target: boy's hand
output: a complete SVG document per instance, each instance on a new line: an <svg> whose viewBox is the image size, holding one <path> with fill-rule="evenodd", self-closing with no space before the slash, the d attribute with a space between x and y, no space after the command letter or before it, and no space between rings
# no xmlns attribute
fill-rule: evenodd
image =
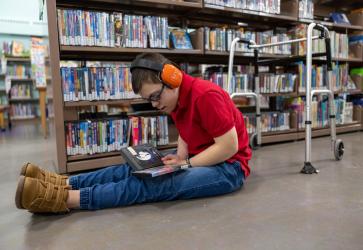
<svg viewBox="0 0 363 250"><path fill-rule="evenodd" d="M162 158L163 163L166 165L179 165L186 164L186 161L182 159L177 155L175 154L170 154L166 155L166 156Z"/></svg>

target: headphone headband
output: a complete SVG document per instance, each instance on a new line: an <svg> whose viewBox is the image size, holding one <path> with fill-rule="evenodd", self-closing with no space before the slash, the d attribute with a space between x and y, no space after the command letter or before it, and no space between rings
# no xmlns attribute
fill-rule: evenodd
<svg viewBox="0 0 363 250"><path fill-rule="evenodd" d="M161 72L163 69L163 65L158 63L156 63L150 60L144 59L138 59L140 60L135 60L132 64L130 69L131 73L135 68L140 68L152 70L157 72Z"/></svg>

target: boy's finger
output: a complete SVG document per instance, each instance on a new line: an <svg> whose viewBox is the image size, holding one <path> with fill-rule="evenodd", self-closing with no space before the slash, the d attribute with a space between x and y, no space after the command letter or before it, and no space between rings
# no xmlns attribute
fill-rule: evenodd
<svg viewBox="0 0 363 250"><path fill-rule="evenodd" d="M175 164L175 160L166 160L162 162L167 165L171 164Z"/></svg>

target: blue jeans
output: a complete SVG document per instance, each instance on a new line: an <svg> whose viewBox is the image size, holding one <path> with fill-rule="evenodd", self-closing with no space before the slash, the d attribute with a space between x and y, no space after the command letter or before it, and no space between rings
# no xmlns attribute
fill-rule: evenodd
<svg viewBox="0 0 363 250"><path fill-rule="evenodd" d="M232 163L222 163L214 166L204 167L197 167L184 170L170 174L152 178L139 178L131 175L131 167L126 164L108 167L103 169L88 173L76 175L69 178L69 182L74 190L80 190L80 208L85 209L92 210L122 206L141 203L160 201L167 201L179 199L187 199L219 195L232 192L242 187L244 179L244 175L239 162Z"/></svg>

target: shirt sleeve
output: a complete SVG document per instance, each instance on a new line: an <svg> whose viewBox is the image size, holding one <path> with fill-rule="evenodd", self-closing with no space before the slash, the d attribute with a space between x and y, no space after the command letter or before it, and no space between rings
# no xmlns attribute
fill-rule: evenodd
<svg viewBox="0 0 363 250"><path fill-rule="evenodd" d="M229 100L220 93L216 91L208 91L198 98L196 102L196 108L199 114L200 118L200 123L201 127L207 131L213 138L219 137L227 132L235 126L233 113L232 108L229 104Z"/></svg>

